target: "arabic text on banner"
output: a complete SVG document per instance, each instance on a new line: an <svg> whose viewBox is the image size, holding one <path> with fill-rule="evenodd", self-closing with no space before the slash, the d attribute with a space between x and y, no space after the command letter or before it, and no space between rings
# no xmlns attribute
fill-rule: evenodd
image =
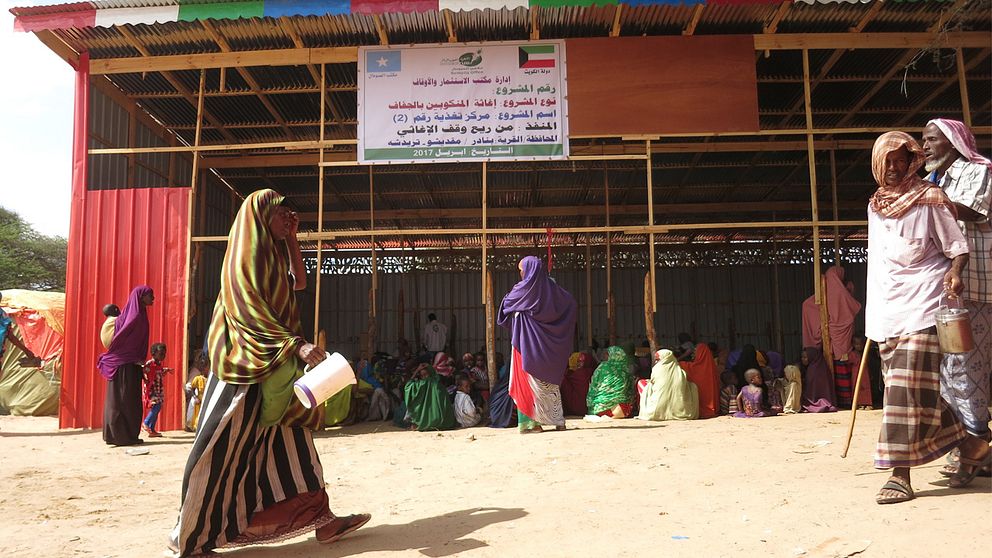
<svg viewBox="0 0 992 558"><path fill-rule="evenodd" d="M370 164L453 161L566 159L568 152L564 41L506 42L447 46L359 47L358 156L360 163Z"/></svg>

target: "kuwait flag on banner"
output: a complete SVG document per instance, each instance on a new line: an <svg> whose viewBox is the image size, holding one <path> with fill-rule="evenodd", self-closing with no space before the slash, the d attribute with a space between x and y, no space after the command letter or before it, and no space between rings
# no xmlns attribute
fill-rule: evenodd
<svg viewBox="0 0 992 558"><path fill-rule="evenodd" d="M551 68L555 67L555 45L532 45L519 47L519 68Z"/></svg>

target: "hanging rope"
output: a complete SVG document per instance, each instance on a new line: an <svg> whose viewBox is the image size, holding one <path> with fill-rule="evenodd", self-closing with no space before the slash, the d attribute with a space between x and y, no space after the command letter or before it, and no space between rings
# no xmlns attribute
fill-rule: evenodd
<svg viewBox="0 0 992 558"><path fill-rule="evenodd" d="M553 228L546 228L547 240L547 259L548 273L550 274L552 270L552 242L553 238L554 230Z"/></svg>

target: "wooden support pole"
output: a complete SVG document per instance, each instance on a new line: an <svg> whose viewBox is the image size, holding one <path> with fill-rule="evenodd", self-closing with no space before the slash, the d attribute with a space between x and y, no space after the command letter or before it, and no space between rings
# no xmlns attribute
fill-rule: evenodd
<svg viewBox="0 0 992 558"><path fill-rule="evenodd" d="M773 291L772 295L773 301L773 327L774 345L780 354L784 354L784 343L782 322L781 309L781 295L780 288L779 267L777 262L772 264L773 278Z"/></svg>
<svg viewBox="0 0 992 558"><path fill-rule="evenodd" d="M372 317L376 317L377 313L375 292L378 287L377 267L375 243L375 228L374 199L373 166L368 166L369 190L369 209L370 229L372 274L371 279L373 294L371 302L371 307Z"/></svg>
<svg viewBox="0 0 992 558"><path fill-rule="evenodd" d="M962 114L963 116L962 121L970 128L972 125L969 97L963 52L963 48L956 48L956 58L957 74L961 98Z"/></svg>
<svg viewBox="0 0 992 558"><path fill-rule="evenodd" d="M487 178L488 170L486 161L482 161L482 176L482 229L481 242L482 260L481 264L482 274L482 301L485 306L487 303L487 280L488 274L487 270L488 260L487 217Z"/></svg>
<svg viewBox="0 0 992 558"><path fill-rule="evenodd" d="M652 273L646 273L644 280L644 312L646 336L649 343L652 357L652 363L655 354L658 349L657 340L654 322L655 314L652 308L654 299Z"/></svg>
<svg viewBox="0 0 992 558"><path fill-rule="evenodd" d="M591 247L588 233L585 234L585 261L586 283L586 335L587 347L593 346L593 305L592 292ZM587 215L585 221L587 227L590 223L590 219Z"/></svg>
<svg viewBox="0 0 992 558"><path fill-rule="evenodd" d="M615 345L616 335L613 292L612 289L612 235L608 230L606 233L606 257L607 309L609 346ZM610 203L609 180L607 163L604 161L604 190L605 212L605 221L607 229L610 227Z"/></svg>
<svg viewBox="0 0 992 558"><path fill-rule="evenodd" d="M805 47L802 51L806 130L810 186L813 245L813 252L812 256L814 281L814 293L815 301L819 304L822 298L820 277L821 276L819 224L817 194L817 185L813 133L812 135L813 124L811 102L809 53Z"/></svg>
<svg viewBox="0 0 992 558"><path fill-rule="evenodd" d="M645 148L647 161L646 170L647 198L648 210L648 226L655 226L654 214L653 191L653 176L651 140L647 140ZM648 234L649 242L649 251L650 267L649 271L651 284L651 307L652 313L657 313L656 280L655 241L654 232Z"/></svg>
<svg viewBox="0 0 992 558"><path fill-rule="evenodd" d="M839 220L839 211L837 189L837 177L835 155L835 150L829 150L831 173L831 182L832 204L833 219L835 222ZM834 266L841 266L841 242L839 228L836 224L833 228L834 244Z"/></svg>
<svg viewBox="0 0 992 558"><path fill-rule="evenodd" d="M492 274L487 272L485 279L486 300L485 305L485 314L486 336L485 342L489 385L494 387L498 379L498 371L495 365L495 309L493 297L493 293Z"/></svg>
<svg viewBox="0 0 992 558"><path fill-rule="evenodd" d="M314 322L313 326L315 338L320 331L321 295L322 280L321 275L323 240L317 240L314 303ZM325 138L326 116L325 108L326 86L326 66L321 63L320 75L321 79L320 90L320 126L319 135L321 144L318 152L319 162L323 162L325 153L323 142ZM324 202L325 171L323 167L318 166L318 204L317 233L323 233L325 207ZM371 358L371 352L368 357Z"/></svg>
<svg viewBox="0 0 992 558"><path fill-rule="evenodd" d="M186 249L185 267L186 287L184 295L184 321L182 346L180 350L180 362L187 363L190 359L189 351L190 335L190 328L189 319L191 312L192 291L194 284L191 274L193 264L191 251L194 208L194 200L197 193L198 171L199 159L198 154L194 153L192 159L192 164L190 184L190 189L187 200L187 221L185 245ZM198 146L201 140L202 122L205 82L205 70L201 70L200 74L197 104L196 127L194 138L194 147ZM182 406L182 416L185 416L186 410L185 398L182 398L184 402Z"/></svg>
<svg viewBox="0 0 992 558"><path fill-rule="evenodd" d="M821 286L822 299L819 303L821 326L821 333L823 349L823 356L827 363L831 373L831 381L834 382L834 357L832 349L832 343L830 338L829 325L830 320L829 311L827 303L825 277L821 277L819 282Z"/></svg>

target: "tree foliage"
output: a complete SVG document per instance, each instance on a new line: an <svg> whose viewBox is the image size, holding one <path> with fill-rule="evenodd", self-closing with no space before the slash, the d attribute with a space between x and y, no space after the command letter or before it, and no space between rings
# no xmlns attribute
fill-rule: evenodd
<svg viewBox="0 0 992 558"><path fill-rule="evenodd" d="M64 291L65 283L67 248L67 239L60 237L50 237L39 233L16 213L0 206L0 289L25 289L49 291Z"/></svg>

